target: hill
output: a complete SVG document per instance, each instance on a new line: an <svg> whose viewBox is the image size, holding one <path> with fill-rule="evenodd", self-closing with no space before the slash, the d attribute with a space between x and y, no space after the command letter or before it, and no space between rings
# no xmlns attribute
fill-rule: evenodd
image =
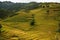
<svg viewBox="0 0 60 40"><path fill-rule="evenodd" d="M59 30L60 29L60 16L59 16L60 15L60 7L59 4L55 4L55 3L47 3L45 4L45 3L42 3L41 7L38 7L39 8L33 9L33 10L29 10L29 12L25 12L25 10L21 10L17 12L18 15L16 15L12 17L9 17L7 19L3 20L1 23L3 27L2 27L2 31L4 35L2 35L3 38L7 38L5 40L13 40L13 39L17 39L17 40L20 39L20 40L57 40L57 39L60 40L60 33L59 32L60 30ZM12 31L13 33L11 33ZM47 5L48 4L48 5Z"/></svg>

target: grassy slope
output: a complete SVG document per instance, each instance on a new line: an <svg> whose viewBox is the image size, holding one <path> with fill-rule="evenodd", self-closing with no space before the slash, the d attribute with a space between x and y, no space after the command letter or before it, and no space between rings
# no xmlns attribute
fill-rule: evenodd
<svg viewBox="0 0 60 40"><path fill-rule="evenodd" d="M55 38L56 32L55 31L57 30L58 26L58 22L56 20L52 19L48 16L47 16L46 12L47 14L46 10L47 12L47 8L43 9L45 8L38 8L40 9L29 10L31 11L27 14L24 12L19 12L19 15L17 15L11 18L5 19L7 20L3 20L6 22L2 22L3 28L1 29L5 29L5 31L9 32L5 35L10 37L9 38L9 39L6 40L12 39L11 38L11 36L15 35L19 36L17 37L20 38L22 40L57 40ZM31 20L29 20L29 18L32 19L31 16L33 13L35 15L34 20L35 18L35 25L33 26L30 25ZM53 12L52 11L52 13L53 13ZM48 17L49 17L49 18L48 19ZM13 33L12 34L12 32L13 32ZM12 36L12 38L13 38L13 37Z"/></svg>

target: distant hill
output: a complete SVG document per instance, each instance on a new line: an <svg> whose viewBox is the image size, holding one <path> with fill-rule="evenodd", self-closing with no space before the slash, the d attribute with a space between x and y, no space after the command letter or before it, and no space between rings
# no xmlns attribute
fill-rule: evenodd
<svg viewBox="0 0 60 40"><path fill-rule="evenodd" d="M31 10L33 6L33 8L39 5L37 4L39 3L34 2L28 3L15 3L8 1L3 1L5 2L0 2L0 9L5 9L13 11L11 10L16 11L23 9L26 9L30 7L31 7Z"/></svg>

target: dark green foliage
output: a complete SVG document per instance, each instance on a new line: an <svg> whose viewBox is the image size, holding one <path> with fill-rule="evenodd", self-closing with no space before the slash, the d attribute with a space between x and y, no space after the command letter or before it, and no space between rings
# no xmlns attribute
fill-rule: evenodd
<svg viewBox="0 0 60 40"><path fill-rule="evenodd" d="M16 15L14 11L4 10L6 9L0 9L0 19L4 19L8 17L14 15L12 16Z"/></svg>
<svg viewBox="0 0 60 40"><path fill-rule="evenodd" d="M35 24L34 14L32 14L32 20L30 25L32 26L36 25Z"/></svg>
<svg viewBox="0 0 60 40"><path fill-rule="evenodd" d="M5 18L7 14L6 14L8 11L1 9L0 10L0 18Z"/></svg>
<svg viewBox="0 0 60 40"><path fill-rule="evenodd" d="M0 23L0 33L1 35L1 30L2 26Z"/></svg>
<svg viewBox="0 0 60 40"><path fill-rule="evenodd" d="M45 8L45 6L42 7Z"/></svg>
<svg viewBox="0 0 60 40"><path fill-rule="evenodd" d="M0 28L2 28L2 25L0 23Z"/></svg>
<svg viewBox="0 0 60 40"><path fill-rule="evenodd" d="M33 19L30 25L32 26L35 25L35 21Z"/></svg>

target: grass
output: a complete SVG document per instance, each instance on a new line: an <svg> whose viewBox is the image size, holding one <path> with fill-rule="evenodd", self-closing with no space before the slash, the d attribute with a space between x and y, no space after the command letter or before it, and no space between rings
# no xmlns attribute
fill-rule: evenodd
<svg viewBox="0 0 60 40"><path fill-rule="evenodd" d="M26 40L56 40L55 35L56 37L56 31L58 28L58 22L55 20L50 18L50 16L47 16L47 11L46 13L47 9L46 7L45 9L43 8L39 9L30 10L30 12L28 14L24 12L19 12L21 11L17 12L20 14L15 16L14 16L10 18L6 18L8 19L2 21L1 23L3 27L2 26L3 34L2 36L7 39L4 40L11 40L17 38L15 39ZM32 26L30 24L33 18L32 19L32 14L36 15L34 16L35 24L36 25ZM14 36L14 37L13 38L13 36ZM15 37L16 36L18 37Z"/></svg>

